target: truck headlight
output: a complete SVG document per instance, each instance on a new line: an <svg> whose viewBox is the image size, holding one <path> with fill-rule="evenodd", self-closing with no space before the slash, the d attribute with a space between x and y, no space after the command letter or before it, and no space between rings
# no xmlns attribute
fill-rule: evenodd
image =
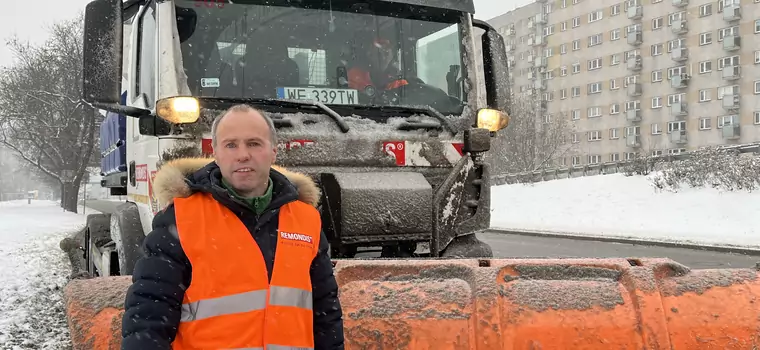
<svg viewBox="0 0 760 350"><path fill-rule="evenodd" d="M163 119L175 124L181 124L194 123L199 119L200 113L199 101L193 97L172 97L164 99L158 101L156 107L156 114Z"/></svg>
<svg viewBox="0 0 760 350"><path fill-rule="evenodd" d="M504 128L508 126L509 120L509 116L505 113L498 110L492 109L479 109L477 116L477 124L478 128L487 129L492 132L495 132Z"/></svg>

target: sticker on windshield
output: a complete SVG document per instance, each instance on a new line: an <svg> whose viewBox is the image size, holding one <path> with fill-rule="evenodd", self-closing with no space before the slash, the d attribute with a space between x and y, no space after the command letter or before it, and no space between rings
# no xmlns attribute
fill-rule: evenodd
<svg viewBox="0 0 760 350"><path fill-rule="evenodd" d="M327 104L358 104L358 91L354 89L342 89L320 88L311 87L307 88L293 87L279 87L277 90L277 97L283 99L306 100L312 100Z"/></svg>
<svg viewBox="0 0 760 350"><path fill-rule="evenodd" d="M220 82L218 78L202 78L201 81L201 86L205 88L210 87L218 87L220 86Z"/></svg>

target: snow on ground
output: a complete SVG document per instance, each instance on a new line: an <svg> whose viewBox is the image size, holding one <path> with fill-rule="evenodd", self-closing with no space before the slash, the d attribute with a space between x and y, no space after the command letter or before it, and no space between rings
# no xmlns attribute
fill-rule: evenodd
<svg viewBox="0 0 760 350"><path fill-rule="evenodd" d="M531 184L520 184L496 186L492 187L492 202L491 227L507 229L628 238L707 245L734 246L760 248L760 192L725 192L708 188L691 188L685 186L677 193L657 191L646 176L626 176L622 174L610 174L548 181Z"/></svg>
<svg viewBox="0 0 760 350"><path fill-rule="evenodd" d="M63 349L70 348L68 327L65 320L62 290L68 279L71 269L67 256L59 247L60 241L67 235L85 226L85 217L80 206L79 214L64 212L57 202L47 201L33 201L29 205L25 199L20 201L0 202L0 275L2 279L0 286L0 349ZM88 208L86 214L97 213Z"/></svg>

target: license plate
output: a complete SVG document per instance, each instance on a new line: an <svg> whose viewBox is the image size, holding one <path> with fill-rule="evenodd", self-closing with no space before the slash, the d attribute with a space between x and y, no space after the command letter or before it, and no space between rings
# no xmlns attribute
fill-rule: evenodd
<svg viewBox="0 0 760 350"><path fill-rule="evenodd" d="M282 99L305 100L312 100L327 104L358 104L358 91L354 89L341 89L319 88L278 87L277 90L277 97Z"/></svg>

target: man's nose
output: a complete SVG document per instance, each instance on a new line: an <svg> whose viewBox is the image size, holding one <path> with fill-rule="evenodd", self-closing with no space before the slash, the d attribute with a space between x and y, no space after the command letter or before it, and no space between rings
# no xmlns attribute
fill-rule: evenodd
<svg viewBox="0 0 760 350"><path fill-rule="evenodd" d="M238 148L235 154L237 161L241 162L248 161L250 158L250 154L246 149L241 147L242 148Z"/></svg>

